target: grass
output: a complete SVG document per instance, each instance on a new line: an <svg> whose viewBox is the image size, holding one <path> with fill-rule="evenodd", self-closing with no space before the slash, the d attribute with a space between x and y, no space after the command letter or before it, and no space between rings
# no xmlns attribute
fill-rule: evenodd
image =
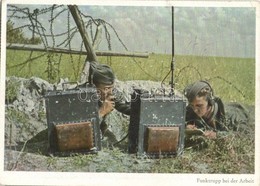
<svg viewBox="0 0 260 186"><path fill-rule="evenodd" d="M237 101L249 105L254 105L255 99L255 59L215 57L197 56L175 56L174 77L175 88L180 91L182 91L186 85L200 79L209 80L215 91L215 95L219 96L225 101ZM62 54L64 55L56 54L46 55L22 65L18 65L31 58L34 58L44 53L38 52L29 53L31 52L7 50L7 73L6 71L7 76L16 76L28 78L35 76L43 79L48 80L52 83L57 81L61 78L69 78L70 81L78 81L82 70L85 59L85 56ZM109 64L115 72L117 78L122 81L133 80L143 80L162 81L169 72L171 63L171 55L152 54L147 58L106 57L98 57L100 63ZM171 73L164 81L165 85L169 85ZM45 70L50 69L49 73Z"/></svg>
<svg viewBox="0 0 260 186"><path fill-rule="evenodd" d="M19 90L17 90L20 83L19 84L18 80L13 80L9 82L6 87L6 97L7 103L11 102L16 99L17 95L17 91Z"/></svg>
<svg viewBox="0 0 260 186"><path fill-rule="evenodd" d="M96 154L85 155L83 154L74 155L69 157L45 157L49 170L55 171L90 172L115 172L138 173L201 173L208 174L212 173L233 174L254 174L254 138L243 137L241 132L229 132L226 136L213 140L202 139L200 147L196 148L185 148L182 155L174 158L167 158L151 159L143 157L138 158L134 155L130 155L123 151L119 148L115 147L112 149L104 148ZM31 163L27 166L38 166Z"/></svg>
<svg viewBox="0 0 260 186"><path fill-rule="evenodd" d="M238 101L250 105L254 104L255 95L255 63L254 59L229 58L217 57L182 56L176 56L175 65L174 77L176 85L176 89L182 91L186 85L200 79L209 80L211 83L216 95L221 97L225 101ZM169 71L171 60L171 56L167 55L151 55L150 59L142 60L135 60L138 62L131 61L130 58L128 62L117 60L111 64L119 80L139 79L161 81ZM166 83L171 82L168 77L165 82ZM126 75L131 72L132 78ZM142 68L141 69L137 67L138 65Z"/></svg>
<svg viewBox="0 0 260 186"><path fill-rule="evenodd" d="M68 158L47 157L48 170L61 171L112 172L130 172L163 173L231 173L235 174L254 173L254 159L255 139L251 137L254 135L254 120L249 124L251 132L233 132L220 139L202 142L208 148L185 148L183 155L175 158L165 158L149 160L147 159L138 159L134 156L128 154L117 148L111 149L104 149L96 155L80 155ZM214 57L190 56L176 56L175 61L174 79L176 89L182 91L186 85L200 79L209 80L213 87L216 95L222 98L225 102L236 101L252 106L250 111L253 113L255 102L255 59ZM68 77L70 81L78 80L85 58L77 55L57 55L53 54L39 58L24 65L13 67L29 59L30 52L12 51L7 49L7 76L17 76L27 78L35 76L48 80L48 75L46 71L48 62L53 67L52 78L48 81L55 82L60 78L64 78ZM133 80L145 80L162 81L170 70L171 59L171 55L152 54L147 58L102 57L98 57L100 63L104 63L110 65L114 71L118 79L122 81ZM15 92L16 82L7 86L8 99L15 99ZM21 118L20 114L13 112L12 115L16 118ZM43 53L33 52L31 58L35 57ZM170 75L164 81L166 86L170 80Z"/></svg>

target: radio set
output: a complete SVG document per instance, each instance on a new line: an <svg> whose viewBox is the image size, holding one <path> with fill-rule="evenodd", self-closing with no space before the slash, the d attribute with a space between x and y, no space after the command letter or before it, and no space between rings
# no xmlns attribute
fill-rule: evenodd
<svg viewBox="0 0 260 186"><path fill-rule="evenodd" d="M67 90L56 90L47 92L45 96L46 110L47 121L48 127L48 137L50 149L50 153L60 155L66 155L72 153L76 153L80 152L87 153L97 153L97 151L101 150L101 141L99 125L98 106L98 98L96 88L90 85L83 88L79 88Z"/></svg>
<svg viewBox="0 0 260 186"><path fill-rule="evenodd" d="M140 90L135 90L131 97L132 98L131 105L131 112L129 128L128 149L129 153L137 153L138 157L144 155L148 157L176 156L182 153L184 146L185 115L186 102L180 97L174 96L154 96L150 94L139 89Z"/></svg>
<svg viewBox="0 0 260 186"><path fill-rule="evenodd" d="M67 90L56 90L47 92L45 96L47 122L48 126L48 136L50 153L57 155L68 155L72 153L96 153L101 150L101 138L99 122L98 107L98 95L94 86L89 85L85 87ZM155 158L163 156L177 156L182 153L184 146L185 114L186 103L181 97L175 96L153 96L139 89L135 89L131 97L131 109L130 122L128 132L128 153L135 153L139 156L145 155L151 158Z"/></svg>

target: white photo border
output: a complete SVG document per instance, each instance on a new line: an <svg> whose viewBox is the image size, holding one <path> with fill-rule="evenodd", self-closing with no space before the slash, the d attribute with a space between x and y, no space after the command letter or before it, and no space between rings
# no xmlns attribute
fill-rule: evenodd
<svg viewBox="0 0 260 186"><path fill-rule="evenodd" d="M259 149L260 145L260 137L259 133L260 129L260 113L259 109L260 101L259 93L260 85L260 58L259 54L260 48L260 1L196 1L173 1L163 0L159 1L125 0L75 0L70 3L65 0L59 0L55 2L52 0L3 0L1 4L1 69L0 73L1 77L0 95L0 117L1 121L0 136L1 137L0 144L1 145L0 152L0 184L7 185L92 185L114 185L131 186L135 184L144 186L161 185L165 186L174 184L179 186L191 184L194 185L201 185L196 180L197 178L224 179L230 179L234 178L245 179L253 179L255 183L249 184L242 184L248 186L254 185L256 186L260 185L260 178L259 174L260 170L260 160L259 162L260 153ZM5 41L6 35L6 18L7 4L22 4L66 4L89 5L111 5L134 6L139 6L143 5L148 6L166 6L195 7L256 7L256 45L255 49L256 53L255 59L256 63L255 102L256 107L255 114L255 174L203 174L161 174L135 173L94 173L50 172L26 172L4 171L4 134L5 112L5 87L6 45ZM221 185L239 185L230 183L228 184L219 184Z"/></svg>

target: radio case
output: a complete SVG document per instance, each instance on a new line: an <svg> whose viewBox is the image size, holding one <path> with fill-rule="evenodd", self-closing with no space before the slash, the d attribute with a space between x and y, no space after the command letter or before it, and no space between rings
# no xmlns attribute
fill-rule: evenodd
<svg viewBox="0 0 260 186"><path fill-rule="evenodd" d="M48 133L49 149L51 154L58 155L68 155L72 153L97 153L97 151L101 150L101 140L99 127L98 106L98 98L95 87L88 85L88 87L65 90L60 90L50 91L46 93L45 98L46 109L46 113L48 128Z"/></svg>
<svg viewBox="0 0 260 186"><path fill-rule="evenodd" d="M128 148L129 153L137 153L138 157L144 155L152 158L170 156L177 156L181 154L184 148L185 114L186 102L183 98L175 96L151 96L150 94L144 93L140 90L135 90L131 97L131 112L129 129Z"/></svg>

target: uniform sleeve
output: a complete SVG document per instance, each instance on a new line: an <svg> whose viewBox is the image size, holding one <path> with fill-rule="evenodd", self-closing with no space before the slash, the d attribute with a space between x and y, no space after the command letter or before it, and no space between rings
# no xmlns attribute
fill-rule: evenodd
<svg viewBox="0 0 260 186"><path fill-rule="evenodd" d="M131 111L131 106L130 102L127 102L126 95L125 95L120 91L116 89L114 89L115 101L115 108L117 111L122 113L126 115L130 115Z"/></svg>
<svg viewBox="0 0 260 186"><path fill-rule="evenodd" d="M193 123L195 119L196 115L195 114L190 106L187 106L186 109L186 113L185 120L187 124Z"/></svg>
<svg viewBox="0 0 260 186"><path fill-rule="evenodd" d="M121 102L115 102L115 109L120 112L126 115L130 115L131 111L130 103L126 102L125 103Z"/></svg>
<svg viewBox="0 0 260 186"><path fill-rule="evenodd" d="M238 103L229 103L225 105L226 117L227 126L231 129L234 130L238 130L242 128L243 128L248 125L249 121L249 112L245 107Z"/></svg>
<svg viewBox="0 0 260 186"><path fill-rule="evenodd" d="M186 109L186 115L185 117L186 125L191 124L195 124L196 127L201 129L205 128L205 124L203 124L203 121L194 113L193 109L189 106L187 106Z"/></svg>

